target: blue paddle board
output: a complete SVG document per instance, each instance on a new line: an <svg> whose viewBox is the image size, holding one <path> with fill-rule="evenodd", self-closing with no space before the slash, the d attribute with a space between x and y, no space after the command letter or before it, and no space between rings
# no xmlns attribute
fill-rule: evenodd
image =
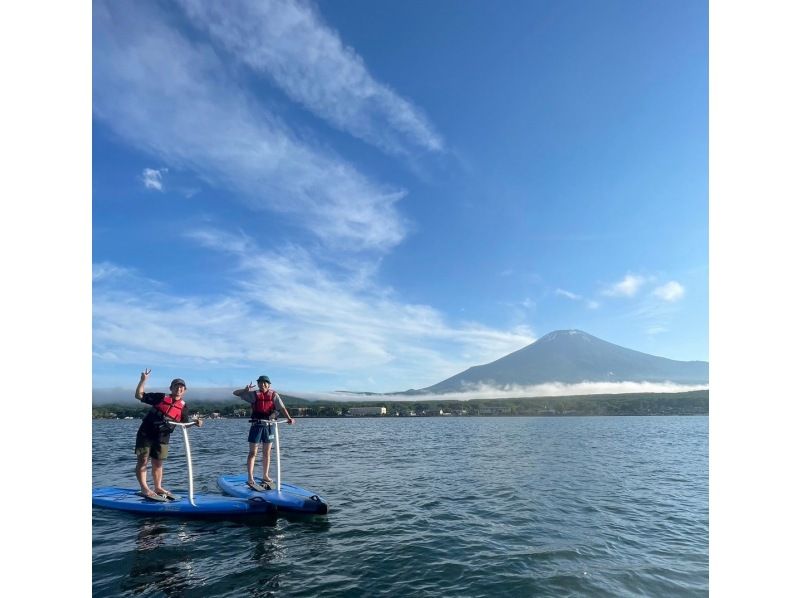
<svg viewBox="0 0 800 598"><path fill-rule="evenodd" d="M236 498L228 496L194 495L194 505L191 504L187 496L164 502L153 501L142 497L138 490L114 487L99 487L92 490L92 504L95 506L142 514L187 517L232 517L262 515L276 515L276 506L267 501L265 497L247 498Z"/></svg>
<svg viewBox="0 0 800 598"><path fill-rule="evenodd" d="M232 496L248 499L261 498L273 504L279 511L306 514L326 514L328 510L328 504L323 498L316 494L297 486L283 482L281 484L281 490L274 489L262 491L253 490L247 484L247 475L220 476L217 481L218 485L222 491Z"/></svg>

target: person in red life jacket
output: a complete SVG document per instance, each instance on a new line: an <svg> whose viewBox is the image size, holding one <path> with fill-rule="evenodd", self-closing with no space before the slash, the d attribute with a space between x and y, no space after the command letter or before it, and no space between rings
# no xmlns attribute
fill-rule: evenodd
<svg viewBox="0 0 800 598"><path fill-rule="evenodd" d="M170 394L154 392L144 393L145 383L152 370L146 368L141 374L135 393L135 398L152 407L144 417L136 436L135 452L137 456L136 477L141 489L141 495L152 500L175 500L174 496L162 486L163 464L168 452L170 436L175 426L169 426L169 422L189 423L189 410L183 398L186 391L186 385L183 379L177 378L170 383ZM154 489L149 488L147 482L147 465L150 459ZM198 418L192 421L199 427L203 425L203 420Z"/></svg>
<svg viewBox="0 0 800 598"><path fill-rule="evenodd" d="M249 449L247 460L248 479L247 484L254 490L262 490L270 487L269 483L273 481L269 476L272 443L274 439L274 424L270 424L265 420L274 419L280 408L286 416L289 424L293 424L294 420L284 405L279 394L270 388L271 383L268 376L262 375L257 380L259 391L253 391L252 382L242 389L236 390L232 394L250 403L252 408L251 420L252 424L248 435ZM263 444L263 468L262 485L256 484L253 473L259 444Z"/></svg>

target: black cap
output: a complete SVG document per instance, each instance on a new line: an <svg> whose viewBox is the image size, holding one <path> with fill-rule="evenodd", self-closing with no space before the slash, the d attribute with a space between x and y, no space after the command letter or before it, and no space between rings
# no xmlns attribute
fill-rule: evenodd
<svg viewBox="0 0 800 598"><path fill-rule="evenodd" d="M177 384L184 385L182 386L186 387L186 384L184 380L179 378L175 378L177 379L173 379L170 385L170 389L171 388Z"/></svg>
<svg viewBox="0 0 800 598"><path fill-rule="evenodd" d="M257 380L257 382L261 382L263 381L268 383L271 384L271 382L268 376L264 375L261 375Z"/></svg>

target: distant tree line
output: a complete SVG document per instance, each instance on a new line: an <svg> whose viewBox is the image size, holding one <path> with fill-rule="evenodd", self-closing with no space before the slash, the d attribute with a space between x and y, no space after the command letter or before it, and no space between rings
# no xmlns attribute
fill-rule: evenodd
<svg viewBox="0 0 800 598"><path fill-rule="evenodd" d="M545 397L457 400L335 402L329 401L309 401L295 397L283 395L284 402L294 417L347 417L351 407L386 407L387 416L411 417L446 416L573 416L648 415L707 415L709 411L709 390L678 393L642 393ZM191 411L203 417L210 417L214 414L227 418L240 417L249 418L249 406L240 400L218 400L188 401ZM98 419L134 417L141 418L150 407L131 399L130 404L116 404L92 405L92 417Z"/></svg>

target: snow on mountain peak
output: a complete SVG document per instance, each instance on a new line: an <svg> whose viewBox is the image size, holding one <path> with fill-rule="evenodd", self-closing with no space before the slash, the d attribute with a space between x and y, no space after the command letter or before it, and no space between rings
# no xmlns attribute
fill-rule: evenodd
<svg viewBox="0 0 800 598"><path fill-rule="evenodd" d="M559 330L551 332L544 336L539 339L541 341L549 341L554 340L561 337L568 336L572 336L577 335L586 339L588 341L591 337L585 333L579 330L575 329L571 329L567 330Z"/></svg>

